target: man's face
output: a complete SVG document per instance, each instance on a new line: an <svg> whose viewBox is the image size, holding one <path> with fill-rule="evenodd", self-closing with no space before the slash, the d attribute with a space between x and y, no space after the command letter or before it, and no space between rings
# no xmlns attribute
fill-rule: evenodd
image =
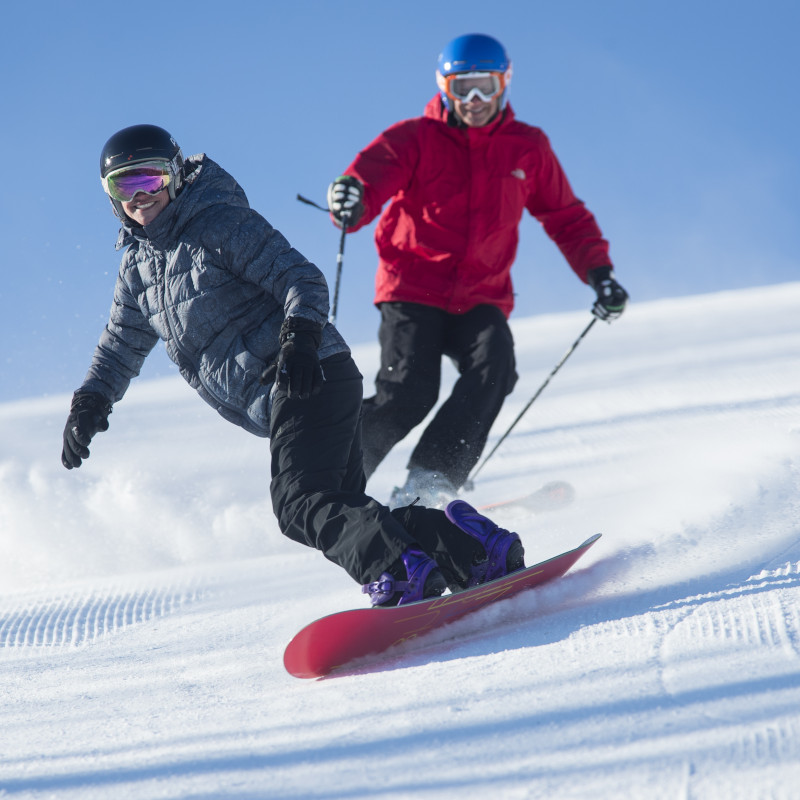
<svg viewBox="0 0 800 800"><path fill-rule="evenodd" d="M500 97L499 95L492 98L488 101L483 101L475 95L470 101L464 101L454 100L454 109L456 114L463 122L467 127L482 127L492 120L499 110Z"/></svg>
<svg viewBox="0 0 800 800"><path fill-rule="evenodd" d="M486 72L457 73L444 79L444 88L451 100L456 114L463 123L469 127L480 127L492 120L499 110L505 82L504 76L498 73Z"/></svg>

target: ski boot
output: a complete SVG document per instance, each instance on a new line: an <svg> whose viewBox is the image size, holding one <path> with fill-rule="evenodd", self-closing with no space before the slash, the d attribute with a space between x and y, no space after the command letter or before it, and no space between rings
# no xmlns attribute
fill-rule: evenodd
<svg viewBox="0 0 800 800"><path fill-rule="evenodd" d="M447 587L447 583L436 562L419 549L412 546L404 551L396 564L388 571L383 573L378 580L362 586L362 593L369 594L371 606L399 606L442 595ZM397 576L405 574L405 581Z"/></svg>
<svg viewBox="0 0 800 800"><path fill-rule="evenodd" d="M443 509L456 495L458 490L449 480L440 473L433 471L416 468L412 468L409 472L407 480L403 487L395 487L388 503L390 510L411 504L418 500L420 505L429 508Z"/></svg>
<svg viewBox="0 0 800 800"><path fill-rule="evenodd" d="M518 534L502 529L463 500L454 500L447 505L445 512L448 519L460 529L480 542L486 551L486 558L472 565L471 571L465 588L471 588L524 568L524 549Z"/></svg>

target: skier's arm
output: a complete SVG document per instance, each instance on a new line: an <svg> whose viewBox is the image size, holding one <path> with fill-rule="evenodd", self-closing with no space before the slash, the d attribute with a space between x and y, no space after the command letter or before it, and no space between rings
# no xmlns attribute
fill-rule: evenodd
<svg viewBox="0 0 800 800"><path fill-rule="evenodd" d="M122 398L132 378L139 373L143 362L158 340L131 296L122 278L118 277L109 319L94 352L91 365L82 386L73 395L70 411L63 434L62 463L67 469L78 468L90 454L88 445L97 433L108 429L113 403Z"/></svg>
<svg viewBox="0 0 800 800"><path fill-rule="evenodd" d="M117 281L108 321L95 349L90 367L80 390L86 392L96 392L113 404L123 397L132 379L138 375L145 359L158 342L158 336L148 323L139 306L130 293L121 275Z"/></svg>
<svg viewBox="0 0 800 800"><path fill-rule="evenodd" d="M609 247L593 215L575 195L560 163L551 148L546 136L539 131L536 168L531 185L531 192L526 205L527 210L541 222L546 232L558 247L574 271L586 283L589 271L599 267L613 267L609 253Z"/></svg>
<svg viewBox="0 0 800 800"><path fill-rule="evenodd" d="M381 134L359 153L344 174L356 178L364 187L362 202L365 210L357 223L348 228L348 232L355 231L367 225L379 215L384 204L399 192L410 185L419 159L419 144L416 136L418 120L406 120L392 126Z"/></svg>

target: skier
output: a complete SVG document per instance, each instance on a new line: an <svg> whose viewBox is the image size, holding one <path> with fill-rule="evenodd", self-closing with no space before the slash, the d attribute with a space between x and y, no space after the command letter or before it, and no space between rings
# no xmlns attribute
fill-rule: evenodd
<svg viewBox="0 0 800 800"><path fill-rule="evenodd" d="M426 417L438 401L442 356L452 357L460 375L451 393L422 434L410 457L406 484L394 492L389 505L402 505L419 496L425 505L444 505L465 482L483 451L490 428L517 379L512 337L507 321L514 305L510 272L518 243L518 228L524 209L540 221L577 275L598 293L592 313L609 322L623 312L628 296L614 277L608 246L592 214L574 194L544 132L517 120L507 100L512 68L503 46L491 36L470 33L450 41L439 56L436 77L439 92L426 106L424 116L399 122L386 130L364 149L328 189L328 204L334 224L353 233L373 220L389 200L374 233L379 257L374 301L380 311L381 366L375 381L376 394L364 401L363 426L365 469L368 479L395 444Z"/></svg>
<svg viewBox="0 0 800 800"><path fill-rule="evenodd" d="M133 125L114 134L101 150L101 182L122 225L116 245L123 253L110 314L83 384L74 394L63 436L62 464L68 469L80 467L95 433L109 429L108 417L160 338L185 379L221 416L257 435L271 438L271 501L282 533L295 541L316 548L360 583L374 606L403 604L480 584L525 566L519 535L499 528L464 502L455 503L444 512L415 505L391 511L364 493L360 421L362 378L341 335L328 323L328 289L322 273L249 205L243 190L227 172L203 153L186 159L171 134L156 125Z"/></svg>

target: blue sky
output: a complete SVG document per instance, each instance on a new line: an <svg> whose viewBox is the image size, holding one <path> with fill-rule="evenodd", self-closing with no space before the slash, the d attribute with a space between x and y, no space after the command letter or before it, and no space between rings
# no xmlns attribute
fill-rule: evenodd
<svg viewBox="0 0 800 800"><path fill-rule="evenodd" d="M72 391L81 383L109 308L120 255L113 248L118 225L98 181L99 152L108 135L138 121L159 124L174 133L186 155L204 151L237 177L255 207L333 281L339 236L324 214L295 200L298 192L323 203L327 185L385 126L420 113L435 90L435 60L444 43L465 32L486 32L503 41L515 66L510 100L519 118L546 130L576 192L594 212L611 245L618 276L636 302L797 280L800 161L797 150L800 6L793 2L590 0L430 3L374 0L263 2L40 2L4 9L1 149L5 183L0 202L2 244L0 402ZM593 293L576 279L534 219L525 217L514 274L518 317L590 307ZM379 313L371 306L375 260L372 227L346 239L338 326L353 345L375 340ZM174 370L160 347L149 358L142 377L166 376Z"/></svg>

